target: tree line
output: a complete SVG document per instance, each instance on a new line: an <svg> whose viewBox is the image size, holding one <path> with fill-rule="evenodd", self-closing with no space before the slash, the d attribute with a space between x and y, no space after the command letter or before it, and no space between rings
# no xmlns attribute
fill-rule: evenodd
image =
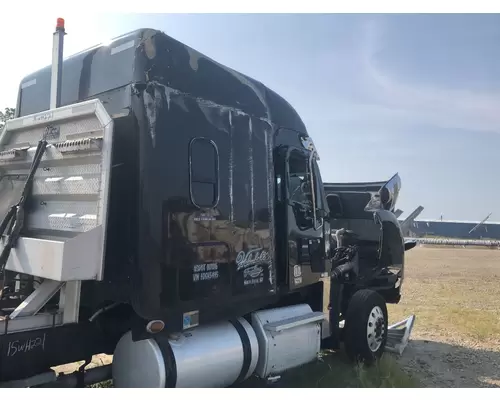
<svg viewBox="0 0 500 400"><path fill-rule="evenodd" d="M14 118L15 113L15 109L13 108L7 108L9 107L5 108L3 112L1 110L0 113L0 131L2 130L7 120Z"/></svg>

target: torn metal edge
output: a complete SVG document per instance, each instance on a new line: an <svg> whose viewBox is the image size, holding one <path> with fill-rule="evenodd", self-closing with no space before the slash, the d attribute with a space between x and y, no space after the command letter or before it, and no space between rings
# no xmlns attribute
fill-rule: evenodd
<svg viewBox="0 0 500 400"><path fill-rule="evenodd" d="M397 343L394 347L386 344L386 349L387 351L401 355L406 347L409 341L410 336L414 325L415 319L415 315L412 315L404 320L403 320L388 327L388 335L392 329L392 331L403 331L404 333L399 343Z"/></svg>

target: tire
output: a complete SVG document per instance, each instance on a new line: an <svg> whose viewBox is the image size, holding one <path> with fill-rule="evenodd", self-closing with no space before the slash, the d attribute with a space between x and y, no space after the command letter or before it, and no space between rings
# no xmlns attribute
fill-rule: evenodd
<svg viewBox="0 0 500 400"><path fill-rule="evenodd" d="M365 289L356 292L349 302L345 318L344 332L344 345L347 355L353 360L367 364L371 364L382 356L386 346L388 329L388 314L385 300L381 295L372 290Z"/></svg>

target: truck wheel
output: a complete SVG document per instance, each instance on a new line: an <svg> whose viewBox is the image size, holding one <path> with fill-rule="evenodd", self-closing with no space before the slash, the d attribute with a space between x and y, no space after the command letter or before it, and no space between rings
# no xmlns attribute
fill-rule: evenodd
<svg viewBox="0 0 500 400"><path fill-rule="evenodd" d="M345 351L350 358L369 364L380 358L384 351L387 339L388 325L388 315L385 301L382 296L374 291L365 289L359 291L354 294L349 303L345 319L344 332L344 339Z"/></svg>

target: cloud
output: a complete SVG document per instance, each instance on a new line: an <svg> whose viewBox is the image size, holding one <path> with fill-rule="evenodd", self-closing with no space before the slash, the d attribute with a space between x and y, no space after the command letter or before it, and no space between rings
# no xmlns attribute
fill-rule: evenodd
<svg viewBox="0 0 500 400"><path fill-rule="evenodd" d="M372 19L365 23L362 30L358 59L362 80L365 84L365 94L367 99L362 107L374 109L380 108L382 112L392 114L398 120L402 119L408 123L430 124L442 128L453 128L474 131L500 132L500 92L484 92L461 89L448 89L435 86L408 83L399 81L381 69L377 63L377 58L384 47L384 36L391 34L398 34L398 32L391 32L383 22Z"/></svg>

